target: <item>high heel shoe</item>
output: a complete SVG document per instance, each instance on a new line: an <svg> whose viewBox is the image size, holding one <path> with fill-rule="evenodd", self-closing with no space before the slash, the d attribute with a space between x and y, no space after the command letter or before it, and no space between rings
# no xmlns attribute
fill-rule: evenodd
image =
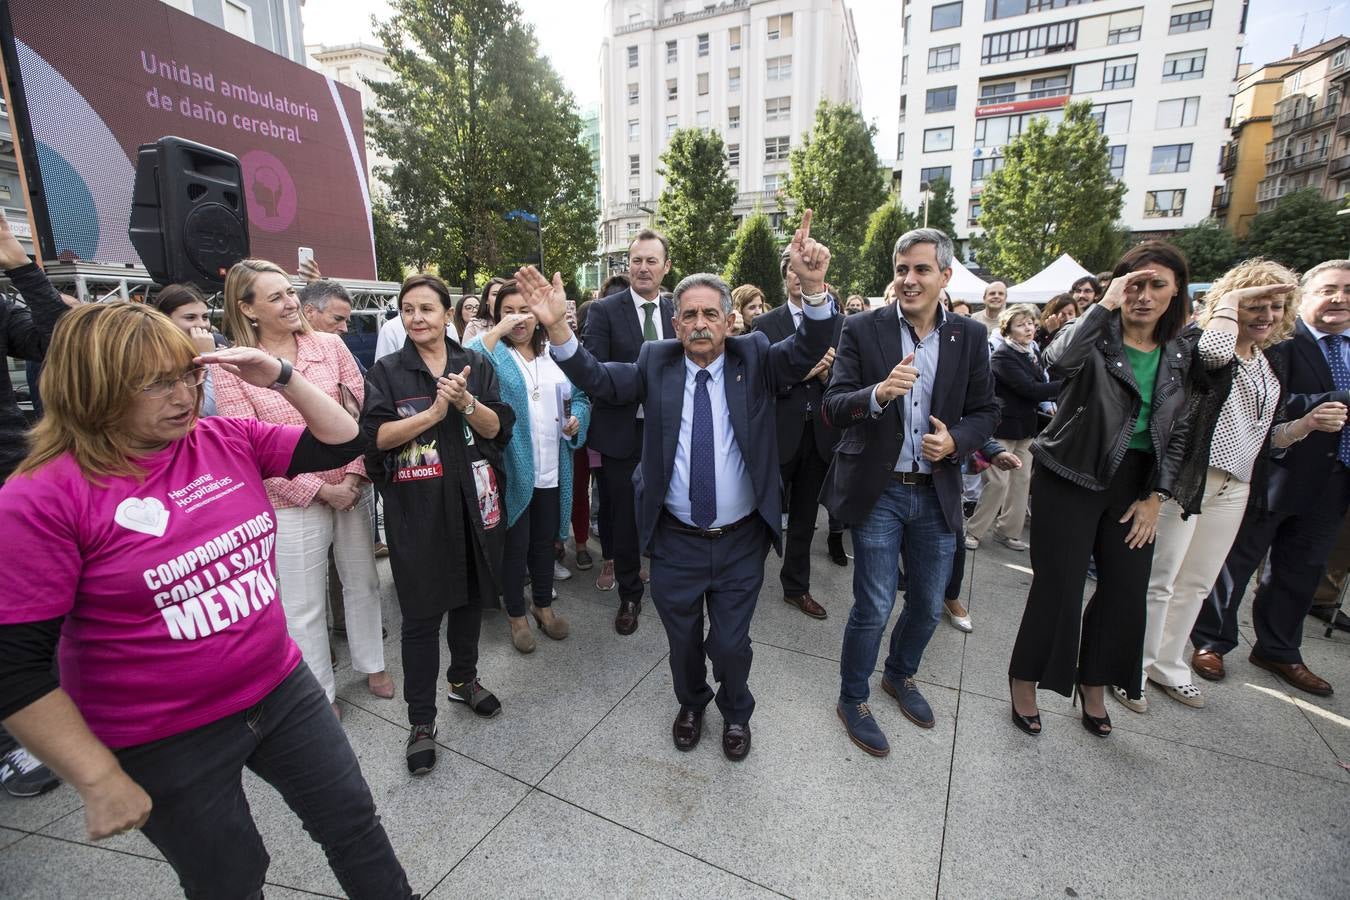
<svg viewBox="0 0 1350 900"><path fill-rule="evenodd" d="M1098 717L1090 715L1086 709L1086 704L1081 685L1075 687L1075 703L1081 700L1083 704L1081 719L1083 727L1091 733L1104 739L1110 735L1112 728L1109 714Z"/></svg>
<svg viewBox="0 0 1350 900"><path fill-rule="evenodd" d="M1012 700L1012 678L1009 677L1011 716L1014 724L1025 733L1037 737L1041 732L1041 718L1039 712L1035 715L1027 716L1018 713Z"/></svg>

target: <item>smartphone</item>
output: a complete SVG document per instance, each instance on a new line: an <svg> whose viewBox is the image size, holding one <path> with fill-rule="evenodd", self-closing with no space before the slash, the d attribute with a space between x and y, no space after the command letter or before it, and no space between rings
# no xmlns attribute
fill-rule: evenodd
<svg viewBox="0 0 1350 900"><path fill-rule="evenodd" d="M308 262L312 265L314 258L314 252L312 248L304 247L298 247L298 269L303 270Z"/></svg>

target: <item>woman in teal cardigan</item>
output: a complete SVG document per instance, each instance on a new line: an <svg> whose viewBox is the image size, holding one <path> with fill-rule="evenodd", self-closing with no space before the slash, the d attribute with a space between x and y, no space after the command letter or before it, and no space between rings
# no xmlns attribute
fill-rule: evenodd
<svg viewBox="0 0 1350 900"><path fill-rule="evenodd" d="M527 571L532 583L532 602L528 609L545 635L558 641L568 636L568 622L552 610L554 541L568 536L572 494L572 451L584 445L590 414L590 402L584 393L570 383L547 351L545 331L537 325L514 281L505 283L496 294L491 312L497 324L466 344L489 355L497 371L501 399L516 412L516 425L505 449L507 532L503 564L503 601L509 617L513 645L522 653L532 652L536 645L526 614L524 584Z"/></svg>

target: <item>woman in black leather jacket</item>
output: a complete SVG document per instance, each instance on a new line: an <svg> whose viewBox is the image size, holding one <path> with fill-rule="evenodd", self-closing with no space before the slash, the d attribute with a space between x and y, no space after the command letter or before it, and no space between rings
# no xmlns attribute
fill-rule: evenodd
<svg viewBox="0 0 1350 900"><path fill-rule="evenodd" d="M1013 721L1028 734L1041 732L1034 696L1037 685L1068 696L1076 690L1083 700L1083 727L1104 738L1111 730L1104 703L1104 685L1117 684L1139 691L1146 597L1159 507L1171 494L1186 442L1186 382L1192 352L1179 334L1188 317L1188 265L1180 252L1166 243L1148 241L1129 250L1117 264L1107 294L1054 341L1045 356L1052 377L1065 379L1056 416L1033 444L1031 559L1034 575L1009 668ZM1096 558L1099 575L1096 592L1079 618L1089 556Z"/></svg>

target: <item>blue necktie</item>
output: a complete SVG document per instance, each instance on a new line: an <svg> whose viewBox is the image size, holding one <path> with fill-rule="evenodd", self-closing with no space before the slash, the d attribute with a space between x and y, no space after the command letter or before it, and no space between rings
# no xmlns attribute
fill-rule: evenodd
<svg viewBox="0 0 1350 900"><path fill-rule="evenodd" d="M1346 339L1345 335L1326 335L1322 339L1326 344L1326 352L1334 386L1337 391L1350 390L1350 370L1345 361L1343 346ZM1350 466L1350 426L1342 429L1340 436L1338 458L1345 465Z"/></svg>
<svg viewBox="0 0 1350 900"><path fill-rule="evenodd" d="M710 529L717 516L714 433L710 397L708 389L709 373L705 368L696 374L690 448L689 473L689 497L693 524L702 529Z"/></svg>

